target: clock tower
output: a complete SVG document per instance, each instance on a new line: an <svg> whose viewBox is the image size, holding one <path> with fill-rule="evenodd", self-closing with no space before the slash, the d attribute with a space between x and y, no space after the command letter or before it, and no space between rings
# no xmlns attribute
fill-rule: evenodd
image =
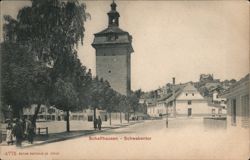
<svg viewBox="0 0 250 160"><path fill-rule="evenodd" d="M108 81L113 89L120 93L124 95L128 95L131 89L131 53L133 52L132 43L132 36L127 32L119 28L119 20L120 14L116 10L117 5L114 1L111 5L111 9L108 13L108 27L102 31L94 34L94 41L92 44L96 51L96 73L98 77Z"/></svg>

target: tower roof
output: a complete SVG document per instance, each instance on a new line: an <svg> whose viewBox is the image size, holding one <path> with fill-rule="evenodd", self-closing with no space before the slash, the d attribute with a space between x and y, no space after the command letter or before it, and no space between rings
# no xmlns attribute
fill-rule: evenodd
<svg viewBox="0 0 250 160"><path fill-rule="evenodd" d="M119 44L128 45L129 48L132 53L133 51L133 49L131 44L132 42L132 36L127 32L119 28L119 19L120 15L116 10L117 4L113 1L110 6L111 6L111 10L107 13L108 15L109 20L108 23L108 27L105 29L99 32L94 34L95 36L94 41L92 44L93 47L106 45L113 44Z"/></svg>
<svg viewBox="0 0 250 160"><path fill-rule="evenodd" d="M99 35L111 33L126 34L128 34L128 32L124 31L118 27L116 27L112 26L114 27L109 27L97 33L95 33L95 35Z"/></svg>

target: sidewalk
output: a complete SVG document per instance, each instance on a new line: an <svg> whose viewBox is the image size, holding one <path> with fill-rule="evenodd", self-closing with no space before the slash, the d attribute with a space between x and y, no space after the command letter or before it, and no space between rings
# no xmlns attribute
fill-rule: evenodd
<svg viewBox="0 0 250 160"><path fill-rule="evenodd" d="M33 144L28 143L28 141L26 140L22 142L22 148L26 148L35 146L42 145L55 142L63 141L65 140L79 137L93 134L98 133L104 132L108 130L121 128L125 127L139 123L141 123L144 121L132 121L128 123L117 124L119 123L112 123L111 127L108 122L105 122L102 127L102 130L96 130L92 129L93 127L90 128L86 130L72 130L69 132L63 131L65 132L51 133L47 134L49 135L37 135L35 136ZM8 146L6 142L5 141L1 143L0 146Z"/></svg>

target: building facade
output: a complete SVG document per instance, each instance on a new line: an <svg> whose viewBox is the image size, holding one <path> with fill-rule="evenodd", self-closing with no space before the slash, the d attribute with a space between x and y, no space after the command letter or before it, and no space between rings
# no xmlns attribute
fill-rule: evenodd
<svg viewBox="0 0 250 160"><path fill-rule="evenodd" d="M223 97L227 98L227 124L228 128L233 128L237 127L244 128L249 128L249 120L250 114L249 109L250 111L249 100L249 74L243 78L230 87L230 89L222 95Z"/></svg>
<svg viewBox="0 0 250 160"><path fill-rule="evenodd" d="M206 98L205 100L194 86L193 84L189 83L182 89L182 90L180 94L176 96L175 104L176 106L176 115L179 116L206 116L211 115L212 109L211 111L211 107L209 107Z"/></svg>
<svg viewBox="0 0 250 160"><path fill-rule="evenodd" d="M226 98L223 98L219 96L219 92L215 90L214 90L212 94L212 103L220 105L224 110L226 108L226 104L227 100Z"/></svg>
<svg viewBox="0 0 250 160"><path fill-rule="evenodd" d="M37 117L37 121L54 121L59 120L57 121L64 120L64 113L63 111L56 108L52 106L49 107L45 105L41 105L41 106L38 113ZM35 111L37 107L37 106L38 105L34 104L28 107L24 107L23 110L23 116L27 118L28 118L32 117L35 113Z"/></svg>
<svg viewBox="0 0 250 160"><path fill-rule="evenodd" d="M116 10L117 5L113 2L111 5L111 10L108 14L108 27L102 31L93 35L95 36L92 46L96 49L96 74L98 77L108 81L113 89L120 93L124 95L128 95L131 89L131 53L133 52L132 43L132 36L127 32L119 28L119 19L120 15Z"/></svg>

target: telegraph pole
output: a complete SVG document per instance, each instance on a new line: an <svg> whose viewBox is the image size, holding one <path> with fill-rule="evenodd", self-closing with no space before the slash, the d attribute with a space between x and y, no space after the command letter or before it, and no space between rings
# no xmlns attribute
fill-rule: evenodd
<svg viewBox="0 0 250 160"><path fill-rule="evenodd" d="M175 94L175 77L173 77L173 89L172 87L173 91L173 96L172 94L173 98L173 104L174 114L173 112L175 118L176 116L176 107Z"/></svg>
<svg viewBox="0 0 250 160"><path fill-rule="evenodd" d="M164 104L166 108L166 128L168 128L168 107L166 103L166 101Z"/></svg>

